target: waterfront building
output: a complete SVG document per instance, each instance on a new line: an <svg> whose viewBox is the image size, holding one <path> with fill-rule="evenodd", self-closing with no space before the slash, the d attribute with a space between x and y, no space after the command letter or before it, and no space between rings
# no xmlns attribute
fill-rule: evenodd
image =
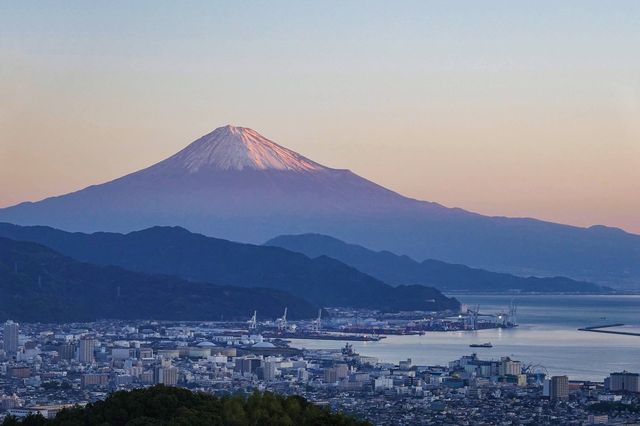
<svg viewBox="0 0 640 426"><path fill-rule="evenodd" d="M623 371L621 372L617 372L611 373L608 381L609 385L609 390L614 391L624 391L637 393L640 392L640 374Z"/></svg>
<svg viewBox="0 0 640 426"><path fill-rule="evenodd" d="M502 357L499 367L499 376L519 376L522 372L522 366L520 361L516 361L512 360L508 357Z"/></svg>
<svg viewBox="0 0 640 426"><path fill-rule="evenodd" d="M550 378L549 387L549 395L550 399L555 400L560 400L567 399L569 394L568 377L566 376L554 376Z"/></svg>
<svg viewBox="0 0 640 426"><path fill-rule="evenodd" d="M410 370L412 366L412 360L413 359L409 358L405 361L400 361L398 365L400 370Z"/></svg>

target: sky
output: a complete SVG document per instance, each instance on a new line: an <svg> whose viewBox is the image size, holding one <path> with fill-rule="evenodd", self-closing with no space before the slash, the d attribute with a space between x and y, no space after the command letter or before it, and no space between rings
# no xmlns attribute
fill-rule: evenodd
<svg viewBox="0 0 640 426"><path fill-rule="evenodd" d="M328 1L89 1L56 1L0 0L0 207L57 195L109 180L158 162L214 128L227 124L250 127L278 143L332 168L346 168L405 195L491 215L529 217L582 226L602 224L640 232L640 1Z"/></svg>

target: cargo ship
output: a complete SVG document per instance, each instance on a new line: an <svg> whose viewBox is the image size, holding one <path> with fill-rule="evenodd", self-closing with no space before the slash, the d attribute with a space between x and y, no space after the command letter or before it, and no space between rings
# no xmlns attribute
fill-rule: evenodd
<svg viewBox="0 0 640 426"><path fill-rule="evenodd" d="M470 344L469 347L476 348L491 348L494 346L489 342L485 343L479 344Z"/></svg>

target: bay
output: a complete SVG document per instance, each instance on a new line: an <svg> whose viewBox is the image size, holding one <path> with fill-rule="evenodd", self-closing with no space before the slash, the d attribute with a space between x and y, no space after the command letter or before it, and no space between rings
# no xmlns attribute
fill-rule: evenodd
<svg viewBox="0 0 640 426"><path fill-rule="evenodd" d="M455 295L462 303L472 306L479 305L482 313L506 312L511 301L517 306L518 327L510 329L498 329L456 332L429 332L422 336L390 336L378 342L352 342L355 350L361 354L376 357L381 361L394 363L409 358L417 365L443 365L463 355L475 352L483 359L496 359L506 356L519 360L533 369L547 372L552 375L568 375L570 379L601 381L611 372L626 370L640 373L640 336L628 336L578 331L577 328L608 323L624 323L623 329L640 332L640 295L474 295ZM292 339L292 346L313 349L343 347L345 342L337 341ZM469 348L470 343L492 342L494 348Z"/></svg>

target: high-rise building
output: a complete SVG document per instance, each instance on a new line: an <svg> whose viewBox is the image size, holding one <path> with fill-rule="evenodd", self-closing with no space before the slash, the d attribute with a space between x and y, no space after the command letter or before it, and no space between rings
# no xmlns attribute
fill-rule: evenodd
<svg viewBox="0 0 640 426"><path fill-rule="evenodd" d="M499 375L502 376L512 375L513 376L519 376L522 372L522 366L520 361L515 361L507 357L502 357L499 367Z"/></svg>
<svg viewBox="0 0 640 426"><path fill-rule="evenodd" d="M349 372L348 364L344 364L340 363L342 364L337 364L335 367L337 380L339 380L347 377Z"/></svg>
<svg viewBox="0 0 640 426"><path fill-rule="evenodd" d="M236 358L235 365L235 371L240 373L243 375L252 374L256 372L263 362L262 358L253 357L248 355L247 357L240 357Z"/></svg>
<svg viewBox="0 0 640 426"><path fill-rule="evenodd" d="M9 320L4 324L3 332L4 346L5 353L6 352L9 354L16 354L18 350L19 344L19 324Z"/></svg>
<svg viewBox="0 0 640 426"><path fill-rule="evenodd" d="M264 380L270 381L275 379L276 375L276 370L277 362L273 361L264 361L259 369L261 373L259 377Z"/></svg>
<svg viewBox="0 0 640 426"><path fill-rule="evenodd" d="M154 370L154 384L162 384L166 386L176 386L178 381L178 369L175 367L169 367L157 366Z"/></svg>
<svg viewBox="0 0 640 426"><path fill-rule="evenodd" d="M328 384L332 384L337 382L338 381L337 372L336 368L326 368L324 371L324 382Z"/></svg>
<svg viewBox="0 0 640 426"><path fill-rule="evenodd" d="M84 338L80 340L78 351L78 359L80 363L85 363L89 364L94 362L95 358L94 355L95 347L95 343L96 345L95 339L91 338Z"/></svg>
<svg viewBox="0 0 640 426"><path fill-rule="evenodd" d="M410 370L412 367L412 360L413 359L409 358L405 361L399 361L399 369L402 370ZM349 346L347 350L353 352L353 351Z"/></svg>
<svg viewBox="0 0 640 426"><path fill-rule="evenodd" d="M621 372L611 373L608 383L609 383L609 390L614 391L640 392L640 374L623 371Z"/></svg>
<svg viewBox="0 0 640 426"><path fill-rule="evenodd" d="M306 368L299 368L297 371L297 380L301 382L305 383L307 382L309 378L309 374Z"/></svg>
<svg viewBox="0 0 640 426"><path fill-rule="evenodd" d="M70 360L74 358L76 350L76 346L72 344L62 344L56 347L60 359L65 360Z"/></svg>
<svg viewBox="0 0 640 426"><path fill-rule="evenodd" d="M568 383L568 376L554 376L550 378L549 389L549 395L552 400L560 400L567 399L569 394Z"/></svg>

